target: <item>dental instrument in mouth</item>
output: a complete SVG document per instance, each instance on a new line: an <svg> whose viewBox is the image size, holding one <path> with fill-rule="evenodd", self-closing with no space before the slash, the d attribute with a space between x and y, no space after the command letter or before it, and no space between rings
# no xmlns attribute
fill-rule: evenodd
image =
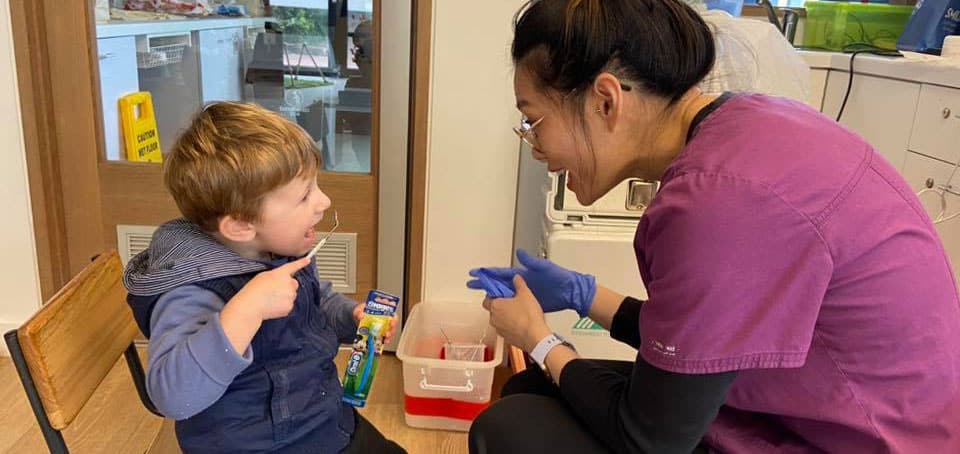
<svg viewBox="0 0 960 454"><path fill-rule="evenodd" d="M334 225L332 229L315 245L305 257L312 259L316 254L326 243L332 234L336 231L339 226L339 222L338 215L337 211L334 211Z"/></svg>

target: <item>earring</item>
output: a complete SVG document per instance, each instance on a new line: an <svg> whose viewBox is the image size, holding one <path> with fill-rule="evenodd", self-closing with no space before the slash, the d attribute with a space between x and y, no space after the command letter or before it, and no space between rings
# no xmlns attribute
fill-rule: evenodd
<svg viewBox="0 0 960 454"><path fill-rule="evenodd" d="M602 111L600 107L598 106L596 106L594 110L594 112L599 114Z"/></svg>

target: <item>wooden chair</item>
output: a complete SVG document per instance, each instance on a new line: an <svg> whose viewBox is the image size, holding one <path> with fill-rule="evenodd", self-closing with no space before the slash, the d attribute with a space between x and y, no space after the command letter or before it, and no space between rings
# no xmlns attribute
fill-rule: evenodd
<svg viewBox="0 0 960 454"><path fill-rule="evenodd" d="M122 264L115 250L99 256L18 329L9 331L4 336L17 371L51 454L68 453L61 431L68 427L122 355L126 357L126 362L143 405L151 412L160 416L146 392L144 371L133 341L139 330L126 303L126 292L121 282ZM161 428L161 433L153 443L161 442L169 451L172 425L168 419Z"/></svg>

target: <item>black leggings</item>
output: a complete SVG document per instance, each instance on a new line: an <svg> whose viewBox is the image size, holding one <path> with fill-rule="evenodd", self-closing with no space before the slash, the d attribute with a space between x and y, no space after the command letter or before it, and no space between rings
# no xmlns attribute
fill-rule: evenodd
<svg viewBox="0 0 960 454"><path fill-rule="evenodd" d="M506 453L548 453L553 454L576 453L611 453L609 449L583 426L563 399L558 387L534 364L523 372L512 377L503 387L502 398L485 411L474 421L469 434L469 449L471 454ZM635 363L623 361L595 360L596 364L601 365L629 379ZM707 453L705 447L699 445L694 453Z"/></svg>
<svg viewBox="0 0 960 454"><path fill-rule="evenodd" d="M471 454L504 453L549 453L553 454L572 453L609 453L610 451L579 422L569 406L563 401L559 388L534 364L523 372L512 377L503 387L501 399L492 405L475 420L469 433L469 448ZM634 363L621 361L596 361L629 378Z"/></svg>

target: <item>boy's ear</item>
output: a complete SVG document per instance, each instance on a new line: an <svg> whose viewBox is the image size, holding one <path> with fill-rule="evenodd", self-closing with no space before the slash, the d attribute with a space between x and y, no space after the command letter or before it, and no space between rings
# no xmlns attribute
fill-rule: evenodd
<svg viewBox="0 0 960 454"><path fill-rule="evenodd" d="M230 215L225 215L220 218L218 224L219 233L228 240L236 242L245 242L253 240L256 234L255 228L252 222L244 221L239 220Z"/></svg>

